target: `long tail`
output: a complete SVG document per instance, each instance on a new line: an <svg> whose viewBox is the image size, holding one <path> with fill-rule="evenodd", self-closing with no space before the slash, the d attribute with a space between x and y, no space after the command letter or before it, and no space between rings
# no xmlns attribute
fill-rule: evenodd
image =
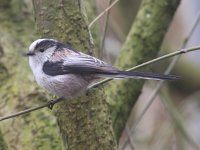
<svg viewBox="0 0 200 150"><path fill-rule="evenodd" d="M119 74L114 77L117 78L135 78L144 79L159 80L171 80L171 81L180 79L180 77L173 75L167 75L154 73L148 72L144 72L128 71L118 71Z"/></svg>

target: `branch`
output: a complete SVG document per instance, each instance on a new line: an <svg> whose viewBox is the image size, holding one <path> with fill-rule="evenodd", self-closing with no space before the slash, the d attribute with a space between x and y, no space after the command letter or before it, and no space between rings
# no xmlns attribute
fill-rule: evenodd
<svg viewBox="0 0 200 150"><path fill-rule="evenodd" d="M110 5L108 6L110 7L108 7L102 12L89 24L89 28L91 28L94 23L98 20L107 12L116 4L118 4L116 3L120 0L116 0Z"/></svg>
<svg viewBox="0 0 200 150"><path fill-rule="evenodd" d="M160 60L164 60L171 57L182 54L190 52L197 50L199 50L200 48L200 46L196 46L198 47L195 47L184 49L179 50L175 52L170 53L157 58L146 62L131 68L126 70L127 71L132 71L143 67L154 63L157 62L162 61ZM95 83L88 87L88 89L94 88L107 82L113 80L113 78L108 78L110 79L105 79L96 83Z"/></svg>
<svg viewBox="0 0 200 150"><path fill-rule="evenodd" d="M104 49L105 37L107 32L108 26L108 19L110 15L110 10L108 10L107 14L106 12L106 17L103 27L103 31L100 47L100 52L99 57L100 59L103 58L104 54ZM113 0L109 0L109 7L111 5Z"/></svg>
<svg viewBox="0 0 200 150"><path fill-rule="evenodd" d="M200 46L198 46L196 47L188 48L179 50L175 52L170 53L165 55L144 63L131 68L126 71L132 71L148 65L165 59L178 55L183 54L190 52L195 51L200 49ZM47 103L40 106L34 108L26 109L26 110L11 114L11 115L0 117L0 121L6 120L18 116L40 109L47 107L51 109L52 102L54 104L58 102L59 102L60 98L53 101L53 102L51 101ZM95 88L109 81L113 80L113 78L108 78L110 79L106 79L96 83L88 87L88 91L89 90L93 88Z"/></svg>
<svg viewBox="0 0 200 150"><path fill-rule="evenodd" d="M26 109L23 111L18 112L4 117L0 117L0 121L6 120L12 118L16 117L17 116L23 115L24 114L29 113L33 111L35 111L39 109L41 109L47 107L50 109L52 109L54 104L55 104L65 99L61 97L62 98L55 99L57 100L52 100L48 102L47 103L40 106L28 109Z"/></svg>

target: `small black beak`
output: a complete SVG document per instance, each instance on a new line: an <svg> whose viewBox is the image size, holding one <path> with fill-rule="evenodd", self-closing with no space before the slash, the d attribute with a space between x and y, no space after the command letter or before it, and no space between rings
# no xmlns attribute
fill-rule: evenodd
<svg viewBox="0 0 200 150"><path fill-rule="evenodd" d="M33 52L27 52L26 55L29 56L34 56L36 54Z"/></svg>

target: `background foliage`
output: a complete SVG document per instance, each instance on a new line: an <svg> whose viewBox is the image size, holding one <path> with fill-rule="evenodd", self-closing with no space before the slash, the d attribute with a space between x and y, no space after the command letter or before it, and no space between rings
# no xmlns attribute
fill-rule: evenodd
<svg viewBox="0 0 200 150"><path fill-rule="evenodd" d="M119 149L131 149L134 144L135 149L185 149L198 149L199 137L200 133L199 126L200 121L199 116L199 83L200 81L199 76L200 72L199 67L199 52L193 52L180 58L171 73L182 76L181 81L165 84L160 88L159 93L155 95L153 99L155 99L144 115L142 115L144 107L149 104L150 98L156 87L156 82L145 81L142 91L139 90L140 95L139 99L134 98L134 103L137 101L133 109L120 140ZM23 55L26 51L29 44L36 39L42 34L46 36L53 32L44 30L37 34L35 28L35 20L33 12L34 9L31 0L0 0L0 88L0 115L4 116L13 112L17 112L27 108L37 106L53 98L36 85L28 65L27 59ZM43 109L0 123L1 131L0 136L2 140L0 148L16 150L31 149L61 149L62 144L56 120L51 111ZM130 63L128 57L132 58L132 54L128 54L129 48L122 46L131 30L133 21L138 21L135 17L141 4L141 0L127 0L125 1L120 1L112 8L108 17L107 28L105 35L105 41L102 47L103 32L105 26L106 14L102 18L90 28L96 48L95 57L98 53L106 61L113 64L119 56L116 66L127 68L138 63ZM186 47L191 47L199 45L199 15L200 2L198 0L182 1L168 30L167 34L163 31L162 33L165 38L162 47L158 46L152 49L156 51L150 54L148 50L144 55L151 55L151 58L161 55ZM86 10L88 24L102 11L108 6L109 1L105 0L88 1L86 3ZM109 105L114 106L115 100L127 96L125 92L120 93L119 96L111 93L112 87L117 85L118 93L123 90L128 91L126 84L121 90L119 85L121 81L116 81L113 85L105 86L107 94L112 96L108 100ZM138 25L144 34L143 42L156 39L163 40L159 35L158 28L150 34L145 21ZM173 60L169 60L156 63L148 67L152 72L164 72L169 64ZM172 11L173 8L165 10L160 7L157 13L160 14L165 11L166 16L158 16L153 22L160 24L165 23L167 15L173 16ZM79 41L73 43L73 37L69 41L80 50L87 49L86 53L91 53L88 47L93 46L89 44L84 48L81 47ZM146 50L150 48L149 45L138 44L137 39L134 39L130 44L130 48L134 48L134 42L139 45L141 49ZM140 56L140 63L150 60ZM173 6L177 5L177 1L167 1ZM147 19L153 12L147 10ZM138 81L132 80L133 84L144 81ZM163 18L163 23L156 20ZM167 29L167 25L160 27ZM131 109L133 104L128 103ZM121 130L117 136L121 136ZM117 111L114 107L112 112ZM66 34L72 35L70 31ZM121 118L124 116L119 112ZM80 28L76 27L76 32ZM62 42L63 37L59 37ZM158 55L157 50L161 50ZM134 55L133 60L137 59ZM129 117L125 115L126 120ZM162 1L158 4L161 6ZM143 35L139 32L139 36ZM153 9L154 4L151 4ZM85 35L79 36L84 37Z"/></svg>

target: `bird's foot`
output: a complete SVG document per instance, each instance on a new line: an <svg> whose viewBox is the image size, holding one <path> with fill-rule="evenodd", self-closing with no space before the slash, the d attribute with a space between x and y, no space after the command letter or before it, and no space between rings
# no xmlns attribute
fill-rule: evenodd
<svg viewBox="0 0 200 150"><path fill-rule="evenodd" d="M89 97L91 90L90 89L86 89L85 93L87 97L88 95Z"/></svg>
<svg viewBox="0 0 200 150"><path fill-rule="evenodd" d="M47 107L52 110L54 105L59 102L65 99L62 97L59 98L54 100L50 100L48 103L48 106Z"/></svg>

